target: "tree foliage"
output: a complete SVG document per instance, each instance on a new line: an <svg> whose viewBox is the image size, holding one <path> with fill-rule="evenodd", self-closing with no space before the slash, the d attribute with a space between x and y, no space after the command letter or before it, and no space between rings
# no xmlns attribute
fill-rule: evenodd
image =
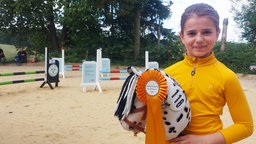
<svg viewBox="0 0 256 144"><path fill-rule="evenodd" d="M0 23L0 27L2 32L7 32L7 31L11 34L12 38L11 42L16 42L10 44L14 44L18 46L27 47L32 47L36 50L40 51L40 48L38 48L39 43L41 48L41 49L47 46L53 49L57 49L59 48L56 29L55 24L55 15L59 10L57 6L57 1L49 1L51 0L46 1L42 0L38 1L28 0L0 0L0 10L1 14L0 17L2 21ZM34 41L38 39L40 41Z"/></svg>
<svg viewBox="0 0 256 144"><path fill-rule="evenodd" d="M243 30L242 34L242 38L244 38L249 42L255 45L256 47L256 0L247 0L243 1L237 0L231 0L232 2L232 10L235 15L235 17L234 19L242 29Z"/></svg>
<svg viewBox="0 0 256 144"><path fill-rule="evenodd" d="M163 5L162 0L75 0L40 0L36 1L32 0L0 0L0 19L2 20L0 23L0 35L4 35L0 40L5 43L13 44L17 46L24 46L34 50L40 53L44 50L44 47L49 47L51 51L59 51L63 45L66 50L67 59L77 61L84 59L91 59L95 58L97 48L103 48L105 55L110 57L119 56L117 59L121 60L130 59L137 59L142 51L146 49L140 43L146 40L148 34L155 37L154 41L148 41L149 47L157 47L156 41L160 39L164 30L162 26L164 20L169 17L171 13L169 7L172 3L171 1L169 5Z"/></svg>

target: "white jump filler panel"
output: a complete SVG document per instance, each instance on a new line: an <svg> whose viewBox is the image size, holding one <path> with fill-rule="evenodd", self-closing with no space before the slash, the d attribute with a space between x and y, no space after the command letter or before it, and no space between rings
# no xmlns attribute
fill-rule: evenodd
<svg viewBox="0 0 256 144"><path fill-rule="evenodd" d="M93 61L85 61L84 63L83 61L82 68L82 81L81 86L83 86L83 91L86 92L86 87L91 86L93 86L95 88L97 87L99 91L99 92L103 92L102 91L99 81L99 73L97 69L97 62Z"/></svg>

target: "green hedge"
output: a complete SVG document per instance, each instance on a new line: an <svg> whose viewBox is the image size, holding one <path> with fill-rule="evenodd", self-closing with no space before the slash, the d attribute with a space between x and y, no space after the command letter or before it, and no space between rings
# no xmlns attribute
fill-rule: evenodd
<svg viewBox="0 0 256 144"><path fill-rule="evenodd" d="M224 51L221 51L219 50L220 44L217 44L215 50L216 57L228 67L237 73L250 74L255 74L255 71L251 71L250 68L251 65L256 65L256 48L252 45L244 43L227 43Z"/></svg>

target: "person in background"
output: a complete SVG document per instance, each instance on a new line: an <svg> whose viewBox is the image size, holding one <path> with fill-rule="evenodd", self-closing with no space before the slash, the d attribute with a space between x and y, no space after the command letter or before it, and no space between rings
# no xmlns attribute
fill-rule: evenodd
<svg viewBox="0 0 256 144"><path fill-rule="evenodd" d="M219 16L216 10L210 5L202 3L198 3L187 7L181 17L181 28L180 37L186 49L183 60L176 63L164 69L164 72L168 74L172 77L177 80L185 92L190 103L192 116L190 124L182 134L182 135L172 140L171 143L180 144L231 144L250 136L253 132L253 128L254 128L252 115L246 97L236 74L217 59L216 58L212 50L217 40L220 33L219 22ZM226 128L223 128L223 123L220 117L222 114L224 105L227 104L231 116L234 123Z"/></svg>
<svg viewBox="0 0 256 144"><path fill-rule="evenodd" d="M27 61L27 54L25 50L22 49L24 48L20 48L16 56L15 55L15 60L18 65L20 65L22 63L26 63Z"/></svg>
<svg viewBox="0 0 256 144"><path fill-rule="evenodd" d="M0 64L3 64L6 60L6 58L3 50L0 48Z"/></svg>

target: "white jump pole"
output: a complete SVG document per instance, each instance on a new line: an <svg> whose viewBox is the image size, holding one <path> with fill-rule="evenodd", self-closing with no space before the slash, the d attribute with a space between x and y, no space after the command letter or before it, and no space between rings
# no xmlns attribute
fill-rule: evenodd
<svg viewBox="0 0 256 144"><path fill-rule="evenodd" d="M62 74L64 79L65 79L65 75L64 72L65 74L64 70L65 72L64 64L65 66L65 62L64 59L65 61L64 56L64 48L62 46L62 59L61 57L62 61Z"/></svg>
<svg viewBox="0 0 256 144"><path fill-rule="evenodd" d="M102 58L101 60L102 56L102 49L100 48L101 49L97 49L96 60L96 80L98 83L99 90L101 91L101 89L99 83L100 77L99 79L101 67ZM95 86L94 90L96 88Z"/></svg>
<svg viewBox="0 0 256 144"><path fill-rule="evenodd" d="M148 51L145 51L145 70L148 69L149 56Z"/></svg>
<svg viewBox="0 0 256 144"><path fill-rule="evenodd" d="M102 48L98 49L97 48L97 53L96 57L97 67L98 68L97 71L98 73L102 68ZM98 74L99 76L99 73Z"/></svg>
<svg viewBox="0 0 256 144"><path fill-rule="evenodd" d="M47 66L48 56L47 51L47 47L45 47L45 74L44 81L47 82Z"/></svg>

